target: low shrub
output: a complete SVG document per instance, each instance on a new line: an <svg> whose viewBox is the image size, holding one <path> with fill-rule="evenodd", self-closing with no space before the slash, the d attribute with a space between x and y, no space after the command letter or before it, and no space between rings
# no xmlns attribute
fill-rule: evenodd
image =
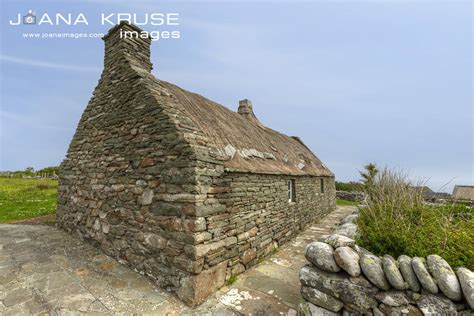
<svg viewBox="0 0 474 316"><path fill-rule="evenodd" d="M359 231L358 244L379 255L388 254L397 257L402 254L424 257L431 254L437 254L443 257L453 268L464 266L472 270L474 269L474 211L472 207L458 204L442 205L428 205L423 202L422 190L414 188L408 180L407 175L401 171L391 170L384 168L376 177L374 185L366 188L367 199L368 205L362 208L357 222Z"/></svg>

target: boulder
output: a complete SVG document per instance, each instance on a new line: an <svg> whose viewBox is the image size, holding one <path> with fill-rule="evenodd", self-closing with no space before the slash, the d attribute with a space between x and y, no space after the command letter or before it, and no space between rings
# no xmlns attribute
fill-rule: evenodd
<svg viewBox="0 0 474 316"><path fill-rule="evenodd" d="M303 285L318 289L320 291L338 299L339 299L345 303L351 304L362 310L368 310L378 305L373 296L378 292L378 289L371 284L361 276L359 277L350 277L346 272L342 271L338 273L329 273L311 265L305 265L300 271L300 280Z"/></svg>
<svg viewBox="0 0 474 316"><path fill-rule="evenodd" d="M451 300L446 297L442 295L426 294L422 294L420 299L416 303L419 308L423 313L425 315L457 315L457 311L456 306Z"/></svg>
<svg viewBox="0 0 474 316"><path fill-rule="evenodd" d="M407 305L409 304L409 300L406 295L404 291L395 291L391 290L393 291L382 291L376 294L375 297L378 301L388 306L397 307Z"/></svg>
<svg viewBox="0 0 474 316"><path fill-rule="evenodd" d="M299 312L298 314L302 316L338 316L338 313L333 312L317 306L309 302L305 301L303 301L299 306Z"/></svg>
<svg viewBox="0 0 474 316"><path fill-rule="evenodd" d="M337 272L341 270L339 266L336 263L333 256L334 251L333 247L325 243L321 242L313 242L308 244L305 250L305 255L306 259L322 270L330 272Z"/></svg>
<svg viewBox="0 0 474 316"><path fill-rule="evenodd" d="M420 292L421 288L420 284L413 269L412 264L412 260L409 256L403 255L402 255L398 257L398 265L402 275L405 281L410 289L416 292Z"/></svg>
<svg viewBox="0 0 474 316"><path fill-rule="evenodd" d="M334 254L334 258L339 267L346 271L349 275L357 277L362 273L360 268L359 261L360 257L356 251L349 247L340 247L335 250Z"/></svg>
<svg viewBox="0 0 474 316"><path fill-rule="evenodd" d="M364 274L368 279L371 282L380 289L385 290L390 289L390 285L386 279L380 259L374 255L370 254L365 254L361 256L359 261L361 269Z"/></svg>
<svg viewBox="0 0 474 316"><path fill-rule="evenodd" d="M438 288L435 281L431 276L428 271L425 265L425 258L415 257L412 260L412 266L417 278L421 284L424 289L433 294L439 293L438 292Z"/></svg>
<svg viewBox="0 0 474 316"><path fill-rule="evenodd" d="M326 238L325 242L335 248L344 247L353 247L355 244L355 240L352 239L345 236L336 234L333 234Z"/></svg>
<svg viewBox="0 0 474 316"><path fill-rule="evenodd" d="M314 288L308 287L303 285L301 289L301 294L304 299L318 306L334 312L337 312L343 308L344 304L343 302Z"/></svg>
<svg viewBox="0 0 474 316"><path fill-rule="evenodd" d="M462 297L461 287L455 273L450 266L444 259L437 255L429 255L427 258L427 265L429 270L431 274L435 280L439 288L444 295L454 301L460 301Z"/></svg>
<svg viewBox="0 0 474 316"><path fill-rule="evenodd" d="M396 261L392 256L388 255L384 255L383 260L382 258L383 266L383 270L387 279L391 286L398 290L402 290L406 289L406 284L398 267Z"/></svg>
<svg viewBox="0 0 474 316"><path fill-rule="evenodd" d="M336 228L336 229L334 233L336 234L345 236L349 238L354 239L356 235L357 227L355 224L351 223L346 223Z"/></svg>
<svg viewBox="0 0 474 316"><path fill-rule="evenodd" d="M474 309L474 272L471 271L466 268L462 267L461 267L457 269L456 273L458 277L462 290L462 291L467 302L471 309Z"/></svg>

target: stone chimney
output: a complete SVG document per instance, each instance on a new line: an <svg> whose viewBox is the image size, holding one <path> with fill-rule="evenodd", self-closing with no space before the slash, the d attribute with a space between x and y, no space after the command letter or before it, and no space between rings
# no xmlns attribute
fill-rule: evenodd
<svg viewBox="0 0 474 316"><path fill-rule="evenodd" d="M253 111L253 109L252 102L248 99L244 99L239 101L238 113L243 117L248 120L260 126L262 126L262 125L256 117Z"/></svg>
<svg viewBox="0 0 474 316"><path fill-rule="evenodd" d="M152 66L150 59L150 50L151 40L150 35L138 27L125 21L121 21L119 24L110 29L108 33L103 38L105 45L104 68L107 69L117 64L118 60L125 57L134 66L142 69L148 72L151 72Z"/></svg>

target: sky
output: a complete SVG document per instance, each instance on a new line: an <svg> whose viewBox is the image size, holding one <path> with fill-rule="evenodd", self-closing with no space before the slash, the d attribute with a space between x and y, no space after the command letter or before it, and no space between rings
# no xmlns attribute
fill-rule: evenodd
<svg viewBox="0 0 474 316"><path fill-rule="evenodd" d="M231 1L49 1L17 1L1 0L0 51L0 170L18 170L31 166L37 169L58 164L62 161L81 115L100 76L103 63L103 41L99 38L25 38L26 33L106 33L111 26L100 24L100 14L135 13L139 19L154 13L179 13L179 26L140 26L147 31L180 31L180 39L161 39L152 43L153 73L157 78L172 82L190 91L201 94L233 110L237 109L239 99L252 99L255 114L263 124L286 134L299 136L334 173L339 181L359 181L359 171L369 162L405 170L414 181L425 181L433 190L450 192L454 184L474 185L472 21L472 1ZM71 14L73 21L81 12L89 22L75 25L9 25L30 9L38 18L47 13L54 21L56 13Z"/></svg>

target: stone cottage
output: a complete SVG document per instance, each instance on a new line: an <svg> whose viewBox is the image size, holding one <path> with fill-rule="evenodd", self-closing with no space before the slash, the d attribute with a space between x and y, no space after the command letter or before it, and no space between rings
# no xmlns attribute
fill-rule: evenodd
<svg viewBox="0 0 474 316"><path fill-rule="evenodd" d="M474 201L474 186L464 185L456 185L454 186L452 195L453 199L460 200L467 200Z"/></svg>
<svg viewBox="0 0 474 316"><path fill-rule="evenodd" d="M156 79L151 73L150 50L151 38L120 38L121 31L142 31L136 26L123 22L111 29L105 37L105 55L102 75L81 118L65 159L61 165L57 218L58 226L96 244L105 252L153 279L159 286L168 288L189 305L197 304L225 283L225 279L242 272L307 226L335 208L335 194L334 175L299 138L286 136L262 125L256 117L249 100L240 100L238 110L234 112L200 95L186 91L170 83Z"/></svg>

